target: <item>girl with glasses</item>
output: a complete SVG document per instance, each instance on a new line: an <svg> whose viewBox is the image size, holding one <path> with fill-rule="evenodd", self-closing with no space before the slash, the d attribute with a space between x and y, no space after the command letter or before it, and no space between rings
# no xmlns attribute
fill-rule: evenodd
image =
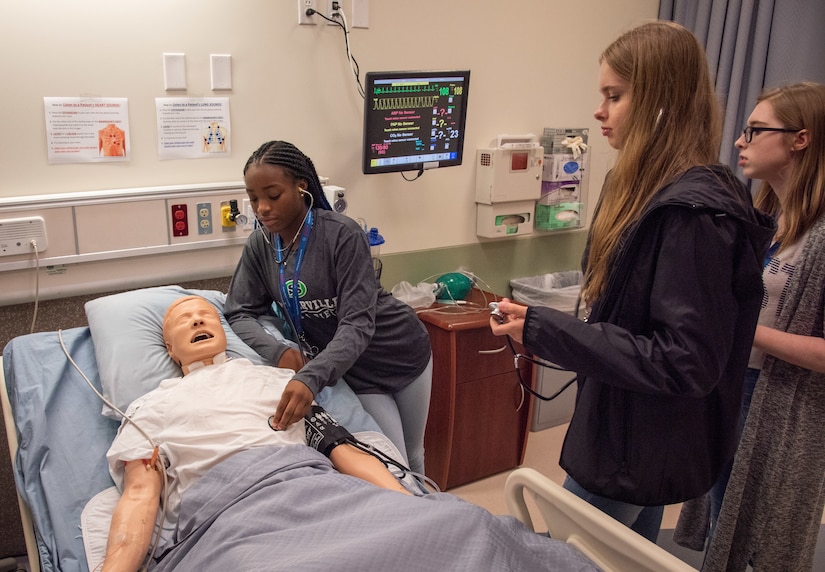
<svg viewBox="0 0 825 572"><path fill-rule="evenodd" d="M825 502L825 342L825 145L825 86L813 83L800 83L766 91L759 97L743 135L736 141L744 176L763 181L755 200L756 206L775 217L779 225L762 273L765 290L747 373L742 415L743 433L728 482L724 477L713 489L711 519L712 535L703 570L745 570L750 562L755 570L811 570Z"/></svg>

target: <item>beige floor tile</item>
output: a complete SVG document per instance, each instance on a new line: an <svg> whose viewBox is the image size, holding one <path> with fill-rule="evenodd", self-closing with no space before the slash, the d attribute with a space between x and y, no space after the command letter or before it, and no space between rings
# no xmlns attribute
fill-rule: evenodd
<svg viewBox="0 0 825 572"><path fill-rule="evenodd" d="M568 424L529 433L526 452L523 466L532 468L560 484L564 481L565 473L558 464L562 444ZM504 482L511 471L507 471L462 486L453 488L448 491L468 501L486 508L495 514L508 514L504 493ZM663 528L674 528L681 504L666 507L662 525ZM538 513L527 504L534 522L538 528Z"/></svg>

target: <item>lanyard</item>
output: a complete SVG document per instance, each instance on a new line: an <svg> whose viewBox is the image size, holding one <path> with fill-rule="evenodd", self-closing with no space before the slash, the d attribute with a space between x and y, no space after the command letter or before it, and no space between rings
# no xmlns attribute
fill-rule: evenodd
<svg viewBox="0 0 825 572"><path fill-rule="evenodd" d="M777 252L780 246L780 241L774 241L766 253L763 266L763 269L767 267L770 263L770 262L773 257Z"/></svg>
<svg viewBox="0 0 825 572"><path fill-rule="evenodd" d="M279 263L279 283L281 295L285 308L291 319L292 324L295 330L295 334L299 340L303 338L303 330L301 324L301 312L299 302L299 274L309 236L313 222L313 213L310 209L301 233L301 237L296 255L295 267L291 284L291 292L287 285L285 273L286 259ZM277 248L281 248L280 235L276 236Z"/></svg>

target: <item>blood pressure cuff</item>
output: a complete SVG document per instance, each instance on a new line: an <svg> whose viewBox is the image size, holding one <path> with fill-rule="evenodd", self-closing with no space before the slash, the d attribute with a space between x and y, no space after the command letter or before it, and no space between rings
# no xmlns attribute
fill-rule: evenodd
<svg viewBox="0 0 825 572"><path fill-rule="evenodd" d="M335 447L349 440L354 440L353 435L342 426L324 409L318 405L312 405L310 411L304 418L307 444L328 457Z"/></svg>

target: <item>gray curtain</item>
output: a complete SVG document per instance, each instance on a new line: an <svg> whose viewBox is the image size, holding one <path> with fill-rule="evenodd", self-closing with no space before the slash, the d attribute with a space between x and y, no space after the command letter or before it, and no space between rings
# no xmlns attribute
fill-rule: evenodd
<svg viewBox="0 0 825 572"><path fill-rule="evenodd" d="M760 92L765 88L806 80L825 83L825 0L660 0L659 18L674 21L691 30L705 47L712 75L715 79L716 88L724 106L725 116L720 161L736 169L738 153L733 144L741 132Z"/></svg>

